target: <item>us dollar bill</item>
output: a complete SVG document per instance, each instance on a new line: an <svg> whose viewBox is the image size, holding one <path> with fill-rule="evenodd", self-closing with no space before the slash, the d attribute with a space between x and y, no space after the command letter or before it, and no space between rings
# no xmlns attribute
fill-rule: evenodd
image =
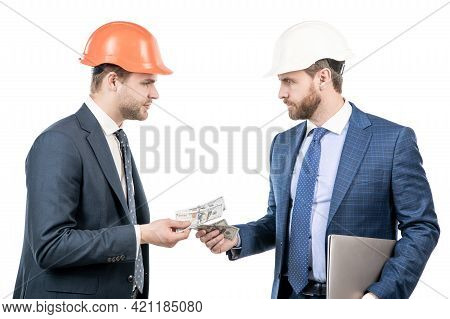
<svg viewBox="0 0 450 319"><path fill-rule="evenodd" d="M195 228L195 229L200 230L204 230L208 232L216 230L219 230L219 233L223 234L225 238L229 240L233 240L237 235L240 229L236 227L228 224L225 219L219 221L212 224L206 225L200 225L196 227Z"/></svg>
<svg viewBox="0 0 450 319"><path fill-rule="evenodd" d="M199 225L203 224L221 217L225 208L223 197L220 197L216 199L195 207L184 210L176 211L176 220L188 221L192 222L190 228L194 228Z"/></svg>
<svg viewBox="0 0 450 319"><path fill-rule="evenodd" d="M188 221L192 224L188 228L199 230L205 230L208 232L215 230L219 230L219 232L223 234L226 239L233 240L237 235L240 230L236 227L228 224L225 219L220 220L212 223L211 222L221 217L225 209L225 203L223 197L218 197L216 199L189 209L181 210L176 212L176 220ZM181 229L176 231L182 231Z"/></svg>

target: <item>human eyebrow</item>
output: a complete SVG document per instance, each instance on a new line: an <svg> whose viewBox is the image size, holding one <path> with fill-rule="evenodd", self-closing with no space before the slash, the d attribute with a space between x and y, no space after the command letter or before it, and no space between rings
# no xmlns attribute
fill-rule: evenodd
<svg viewBox="0 0 450 319"><path fill-rule="evenodd" d="M279 79L281 80L279 81L287 83L293 82L293 83L295 82L292 78L286 77L284 77Z"/></svg>
<svg viewBox="0 0 450 319"><path fill-rule="evenodd" d="M153 84L157 81L154 79L146 79L141 82L143 84Z"/></svg>

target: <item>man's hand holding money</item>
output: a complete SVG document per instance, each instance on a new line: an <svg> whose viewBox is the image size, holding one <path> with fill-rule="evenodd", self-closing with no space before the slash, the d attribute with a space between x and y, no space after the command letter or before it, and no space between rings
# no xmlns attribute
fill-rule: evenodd
<svg viewBox="0 0 450 319"><path fill-rule="evenodd" d="M225 252L236 246L238 242L238 236L234 236L232 240L225 238L223 233L219 230L215 229L208 232L207 230L198 230L195 237L200 238L201 242L205 243L206 247L211 250L212 253L219 254Z"/></svg>

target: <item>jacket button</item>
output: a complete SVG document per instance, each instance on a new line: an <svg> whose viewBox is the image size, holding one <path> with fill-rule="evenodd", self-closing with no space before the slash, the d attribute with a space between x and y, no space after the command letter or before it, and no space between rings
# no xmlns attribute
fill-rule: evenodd
<svg viewBox="0 0 450 319"><path fill-rule="evenodd" d="M280 245L281 246L283 246L283 242L281 240Z"/></svg>
<svg viewBox="0 0 450 319"><path fill-rule="evenodd" d="M134 278L133 275L129 275L128 278L128 282L132 283Z"/></svg>

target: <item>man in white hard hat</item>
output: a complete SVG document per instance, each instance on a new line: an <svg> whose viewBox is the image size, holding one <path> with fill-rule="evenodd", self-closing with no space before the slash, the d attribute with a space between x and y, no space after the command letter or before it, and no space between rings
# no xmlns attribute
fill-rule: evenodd
<svg viewBox="0 0 450 319"><path fill-rule="evenodd" d="M335 29L326 23L313 21L298 24L285 31L276 44L273 65L270 74L277 75L281 83L279 97L287 105L290 118L304 121L293 128L277 135L273 140L270 152L270 189L267 214L257 221L236 226L240 228L239 238L228 240L217 230L209 232L199 231L197 235L213 253L227 252L231 261L276 248L275 275L271 298L324 298L326 290L326 237L335 234L388 239L397 239L397 222L403 236L395 245L393 255L384 266L379 280L368 287L364 297L381 298L408 298L414 289L430 255L437 243L440 231L434 209L431 191L423 167L413 130L363 112L341 95L344 64L351 54L344 37Z"/></svg>

